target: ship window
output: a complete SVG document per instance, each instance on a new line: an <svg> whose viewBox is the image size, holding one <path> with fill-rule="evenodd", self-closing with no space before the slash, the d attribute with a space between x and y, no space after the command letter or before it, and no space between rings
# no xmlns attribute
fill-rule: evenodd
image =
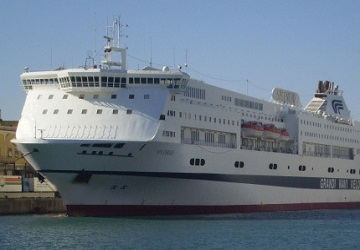
<svg viewBox="0 0 360 250"><path fill-rule="evenodd" d="M135 84L139 84L140 82L140 78L137 77L133 79L135 79Z"/></svg>
<svg viewBox="0 0 360 250"><path fill-rule="evenodd" d="M113 155L113 152L109 152L109 155Z"/></svg>
<svg viewBox="0 0 360 250"><path fill-rule="evenodd" d="M120 86L120 77L115 77L115 82L114 87L119 88Z"/></svg>
<svg viewBox="0 0 360 250"><path fill-rule="evenodd" d="M89 147L91 145L89 144L81 144L80 147Z"/></svg>
<svg viewBox="0 0 360 250"><path fill-rule="evenodd" d="M84 150L83 149L82 154L86 154L87 152L88 151Z"/></svg>
<svg viewBox="0 0 360 250"><path fill-rule="evenodd" d="M149 94L145 94L144 97L144 99L149 99Z"/></svg>
<svg viewBox="0 0 360 250"><path fill-rule="evenodd" d="M79 95L79 99L84 99L85 95L84 94L80 94L82 95Z"/></svg>
<svg viewBox="0 0 360 250"><path fill-rule="evenodd" d="M87 77L83 76L82 79L83 87L88 87L88 84Z"/></svg>
<svg viewBox="0 0 360 250"><path fill-rule="evenodd" d="M88 79L89 83L89 87L94 87L94 77L93 76L89 76Z"/></svg>
<svg viewBox="0 0 360 250"><path fill-rule="evenodd" d="M96 93L93 97L93 99L98 99L99 97L98 93L97 95Z"/></svg>
<svg viewBox="0 0 360 250"><path fill-rule="evenodd" d="M134 99L134 94L130 94L129 97L129 99Z"/></svg>
<svg viewBox="0 0 360 250"><path fill-rule="evenodd" d="M113 145L110 143L96 143L98 144L93 144L92 147L100 147L105 148L109 148Z"/></svg>
<svg viewBox="0 0 360 250"><path fill-rule="evenodd" d="M102 109L98 109L96 113L97 114L102 114Z"/></svg>
<svg viewBox="0 0 360 250"><path fill-rule="evenodd" d="M81 115L82 114L86 114L87 113L87 109L82 109Z"/></svg>
<svg viewBox="0 0 360 250"><path fill-rule="evenodd" d="M72 87L76 87L76 84L75 77L70 77L72 83Z"/></svg>
<svg viewBox="0 0 360 250"><path fill-rule="evenodd" d="M141 78L141 82L142 84L146 84L147 82L146 83L146 78Z"/></svg>
<svg viewBox="0 0 360 250"><path fill-rule="evenodd" d="M44 109L42 113L43 114L47 114L47 111L49 110L45 109Z"/></svg>
<svg viewBox="0 0 360 250"><path fill-rule="evenodd" d="M118 109L114 109L113 112L113 114L118 114Z"/></svg>
<svg viewBox="0 0 360 250"><path fill-rule="evenodd" d="M159 84L160 83L160 79L158 78L154 78L154 84Z"/></svg>
<svg viewBox="0 0 360 250"><path fill-rule="evenodd" d="M109 77L108 80L108 87L113 87L114 79L114 77Z"/></svg>
<svg viewBox="0 0 360 250"><path fill-rule="evenodd" d="M118 149L122 148L125 144L126 143L119 143L115 144L114 148L118 148Z"/></svg>
<svg viewBox="0 0 360 250"><path fill-rule="evenodd" d="M103 151L99 151L99 155L103 155Z"/></svg>
<svg viewBox="0 0 360 250"><path fill-rule="evenodd" d="M58 108L57 110L56 108L53 113L54 114L58 114L59 112Z"/></svg>
<svg viewBox="0 0 360 250"><path fill-rule="evenodd" d="M81 77L76 77L77 88L78 87L82 87L81 82Z"/></svg>
<svg viewBox="0 0 360 250"><path fill-rule="evenodd" d="M71 109L70 108L67 112L67 114L72 114L73 110Z"/></svg>
<svg viewBox="0 0 360 250"><path fill-rule="evenodd" d="M53 99L53 95L49 95L48 99Z"/></svg>
<svg viewBox="0 0 360 250"><path fill-rule="evenodd" d="M117 95L113 94L115 95L111 95L111 99L116 99Z"/></svg>
<svg viewBox="0 0 360 250"><path fill-rule="evenodd" d="M129 78L129 84L133 84L133 78Z"/></svg>
<svg viewBox="0 0 360 250"><path fill-rule="evenodd" d="M107 83L107 77L101 77L101 87L106 87Z"/></svg>
<svg viewBox="0 0 360 250"><path fill-rule="evenodd" d="M63 97L63 99L67 99L68 97L68 95L66 93Z"/></svg>
<svg viewBox="0 0 360 250"><path fill-rule="evenodd" d="M160 120L165 120L165 115L163 114L160 115Z"/></svg>
<svg viewBox="0 0 360 250"><path fill-rule="evenodd" d="M97 76L94 77L95 83L95 87L99 87L99 77Z"/></svg>
<svg viewBox="0 0 360 250"><path fill-rule="evenodd" d="M132 114L132 110L130 109L129 108L126 112L126 114Z"/></svg>
<svg viewBox="0 0 360 250"><path fill-rule="evenodd" d="M148 78L147 80L148 84L153 84L153 78Z"/></svg>

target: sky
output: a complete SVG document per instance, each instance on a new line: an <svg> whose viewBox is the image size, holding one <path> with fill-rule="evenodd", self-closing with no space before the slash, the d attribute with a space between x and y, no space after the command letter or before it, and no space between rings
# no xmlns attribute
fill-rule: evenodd
<svg viewBox="0 0 360 250"><path fill-rule="evenodd" d="M98 63L101 61L104 43L105 27L111 23L114 17L120 16L123 23L129 26L123 30L122 43L128 48L127 69L138 69L149 65L151 60L153 66L160 68L166 65L175 69L179 64L192 77L214 85L270 101L272 88L278 87L299 93L303 108L312 99L319 80L331 80L344 91L344 96L353 119L360 120L360 24L360 1L356 0L216 0L167 0L64 0L58 1L30 0L24 1L0 0L0 99L1 119L6 120L19 120L26 95L22 88L19 76L27 66L31 71L56 69L61 66L67 68L83 66L90 50Z"/></svg>

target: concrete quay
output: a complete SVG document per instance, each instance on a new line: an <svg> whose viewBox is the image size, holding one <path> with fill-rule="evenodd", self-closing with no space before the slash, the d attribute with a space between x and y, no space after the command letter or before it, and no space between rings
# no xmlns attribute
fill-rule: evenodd
<svg viewBox="0 0 360 250"><path fill-rule="evenodd" d="M62 213L66 213L66 207L62 199L56 196L54 192L32 192L26 193L22 192L10 193L2 192L4 193L0 193L0 215L9 215L32 214L39 214Z"/></svg>

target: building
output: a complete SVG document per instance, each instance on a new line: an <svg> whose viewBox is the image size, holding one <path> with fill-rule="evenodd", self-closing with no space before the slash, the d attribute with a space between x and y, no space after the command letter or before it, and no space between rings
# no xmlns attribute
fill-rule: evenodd
<svg viewBox="0 0 360 250"><path fill-rule="evenodd" d="M0 119L0 175L20 175L30 177L34 175L34 172L30 165L26 162L21 153L11 141L15 137L18 121L4 121Z"/></svg>

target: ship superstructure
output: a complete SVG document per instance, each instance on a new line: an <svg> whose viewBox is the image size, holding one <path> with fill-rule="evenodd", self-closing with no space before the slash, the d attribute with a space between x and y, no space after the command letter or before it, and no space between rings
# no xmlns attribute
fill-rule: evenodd
<svg viewBox="0 0 360 250"><path fill-rule="evenodd" d="M329 208L360 207L359 124L351 119L341 90L330 81L320 82L313 98L303 111L297 93L275 87L272 94L273 101L269 102L214 86L193 79L180 69L172 70L165 66L161 69L147 67L141 70L128 70L126 66L126 50L116 38L116 27L122 27L117 19L106 37L105 56L101 66L37 72L24 72L21 77L27 96L14 142L37 171L56 185L67 205L69 215L84 216L149 215L242 212ZM116 52L120 54L119 61L114 61Z"/></svg>

